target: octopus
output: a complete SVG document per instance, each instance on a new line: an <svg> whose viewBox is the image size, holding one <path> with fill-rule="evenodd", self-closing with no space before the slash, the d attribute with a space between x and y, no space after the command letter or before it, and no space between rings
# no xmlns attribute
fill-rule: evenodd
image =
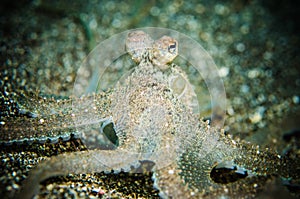
<svg viewBox="0 0 300 199"><path fill-rule="evenodd" d="M24 104L32 104L18 107L19 112L28 116L11 119L7 117L1 121L1 128L0 143L7 145L24 142L29 143L35 142L43 143L47 140L54 143L61 139L69 141L71 134L80 138L90 150L59 154L43 161L30 171L28 176L24 181L20 191L15 198L33 198L39 191L39 184L48 178L70 174L109 172L119 173L120 171L129 172L141 166L144 161L154 162L150 170L153 174L154 188L158 190L160 198L192 198L239 197L252 198L273 178L279 176L286 178L290 177L286 170L293 168L287 166L286 159L270 149L263 149L245 142L233 140L228 133L201 120L197 112L197 98L192 86L189 82L188 77L181 68L172 62L178 54L178 42L172 37L164 36L155 41L145 32L139 30L128 33L125 49L137 65L127 77L119 81L115 88L104 92L68 100L52 101L48 99L42 99L45 103L34 103L28 99L19 99L29 102ZM74 101L81 106L70 108Z"/></svg>

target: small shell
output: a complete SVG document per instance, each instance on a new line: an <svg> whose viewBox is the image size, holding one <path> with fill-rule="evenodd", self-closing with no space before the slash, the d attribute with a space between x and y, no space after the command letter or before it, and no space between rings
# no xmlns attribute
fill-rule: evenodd
<svg viewBox="0 0 300 199"><path fill-rule="evenodd" d="M116 133L115 129L115 125L113 121L111 120L113 119L110 119L102 123L101 127L100 128L100 132L108 139L110 143L108 144L112 144L116 146L117 148L119 145L119 139Z"/></svg>
<svg viewBox="0 0 300 199"><path fill-rule="evenodd" d="M131 55L133 60L138 63L141 61L143 56L146 52L148 50L151 48L152 48L153 42L153 40L149 35L142 31L135 31L129 33L125 44L126 51Z"/></svg>
<svg viewBox="0 0 300 199"><path fill-rule="evenodd" d="M214 182L222 184L226 184L234 182L247 177L248 175L248 174L247 170L244 169L239 167L236 165L231 161L226 161L219 163L215 166L212 169L210 173L210 177Z"/></svg>
<svg viewBox="0 0 300 199"><path fill-rule="evenodd" d="M165 70L169 68L170 67L166 64L174 60L175 58L178 54L178 43L175 39L168 36L164 36L154 42L152 51L153 57L152 62L162 70Z"/></svg>

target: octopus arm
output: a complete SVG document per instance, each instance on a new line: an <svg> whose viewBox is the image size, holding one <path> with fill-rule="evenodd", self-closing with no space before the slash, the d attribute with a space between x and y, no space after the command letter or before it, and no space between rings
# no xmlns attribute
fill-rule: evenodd
<svg viewBox="0 0 300 199"><path fill-rule="evenodd" d="M47 116L39 115L31 118L23 117L7 117L3 118L0 130L0 143L3 143L7 145L14 143L12 142L21 143L26 141L29 143L36 141L39 143L43 143L49 139L53 143L57 141L59 137L64 140L68 140L72 134L79 135L78 129L88 128L92 125L101 123L109 118L111 114L109 111L110 103L109 94L100 93L89 96L85 96L79 99L73 100L72 105L68 104L71 111L62 113L58 113L60 103L58 103L56 109L55 114L51 114ZM65 109L65 107L61 107L61 109Z"/></svg>
<svg viewBox="0 0 300 199"><path fill-rule="evenodd" d="M16 198L31 198L39 192L39 184L43 181L51 177L58 176L66 175L71 173L74 174L86 173L103 172L101 171L108 172L114 171L116 173L120 172L121 170L128 171L133 167L137 167L140 163L138 159L138 154L130 153L122 150L116 149L118 150L102 150L82 151L78 152L61 154L43 162L30 172L28 177L24 180L23 186Z"/></svg>

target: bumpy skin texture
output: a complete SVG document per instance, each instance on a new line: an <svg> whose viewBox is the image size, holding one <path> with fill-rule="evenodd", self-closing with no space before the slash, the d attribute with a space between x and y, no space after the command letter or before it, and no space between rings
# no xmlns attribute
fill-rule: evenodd
<svg viewBox="0 0 300 199"><path fill-rule="evenodd" d="M88 107L88 97L81 99L84 108L80 108L74 113L80 115L81 110L85 110L82 114L83 121L79 126L85 130L90 130L91 123L84 116L91 116L97 111L101 112L97 115L104 118L110 117L115 125L115 130L119 140L119 146L113 150L103 150L97 149L86 151L63 154L53 157L43 162L31 171L17 198L32 198L38 191L38 184L49 177L71 173L87 173L113 170L118 173L121 169L128 171L133 167L139 166L141 160L150 160L155 163L153 178L156 188L160 190L160 197L165 198L214 198L218 195L233 197L253 197L258 190L262 188L270 177L286 167L281 166L283 161L277 154L271 151L262 151L248 144L233 141L221 131L210 127L207 123L199 121L198 116L192 112L193 106L191 100L194 94L185 73L177 66L166 64L176 57L178 44L175 39L165 36L155 42L145 33L141 31L136 31L129 34L126 43L126 47L133 60L139 64L130 75L110 92L98 94L93 99L99 99L98 107ZM213 167L225 161L248 170L249 176L241 178L236 178L233 182L221 184L213 181L210 177L210 172ZM47 128L55 127L56 122L49 122ZM66 114L65 120L71 119L72 114ZM108 111L100 108L106 107ZM17 135L12 138L17 139Z"/></svg>
<svg viewBox="0 0 300 199"><path fill-rule="evenodd" d="M174 59L176 55L172 55L168 61L163 63L159 66L155 64L157 60L162 59L161 53L166 50L168 54L177 52L177 50L172 49L166 44L166 40L170 41L170 45L174 45L175 40L165 36L156 42L162 41L165 49L161 49L158 54L152 56L153 48L147 47L148 44L153 45L149 36L142 32L134 32L129 35L126 44L126 48L138 65L132 73L124 82L120 82L112 92L107 94L101 94L106 101L110 106L108 111L99 110L101 113L108 112L115 125L116 133L119 139L119 145L115 150L109 151L93 150L86 152L77 152L70 155L59 155L41 164L35 169L31 173L24 183L23 191L21 191L21 197L30 197L37 191L34 187L41 181L55 175L64 175L70 173L79 173L109 171L112 169L117 172L123 169L127 171L133 166L135 167L139 166L141 160L150 160L156 163L156 168L161 168L173 162L175 164L176 158L183 150L185 146L178 143L189 143L189 134L192 139L193 132L184 135L180 132L190 132L192 128L191 124L196 124L197 120L191 116L191 109L175 96L182 95L183 90L179 93L175 94L168 86L175 84L170 80L180 75L184 77L182 73L177 70L175 74L165 73L161 71L161 66L166 64ZM92 109L85 106L87 111L83 111L88 115L93 114ZM90 128L83 125L89 126L88 121L79 126L88 130ZM184 87L188 82L187 78L184 83ZM86 101L82 101L84 106ZM81 113L76 113L77 117ZM106 117L108 115L100 114Z"/></svg>
<svg viewBox="0 0 300 199"><path fill-rule="evenodd" d="M155 41L147 34L142 31L136 31L129 33L126 42L126 49L131 56L133 60L139 63L148 56L148 57L153 64L154 65L162 70L166 70L170 67L166 64L171 62L175 59L178 54L178 43L175 39L168 36L164 36L159 39Z"/></svg>

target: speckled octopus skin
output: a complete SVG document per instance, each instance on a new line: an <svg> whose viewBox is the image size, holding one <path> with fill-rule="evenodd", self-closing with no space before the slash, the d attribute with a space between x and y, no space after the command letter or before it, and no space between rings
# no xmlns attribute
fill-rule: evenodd
<svg viewBox="0 0 300 199"><path fill-rule="evenodd" d="M31 119L24 118L14 121L6 121L4 126L1 130L1 142L8 144L13 141L36 140L42 141L49 138L55 141L59 136L68 139L68 135L61 133L66 128L74 129L74 133L81 129L87 130L96 123L102 121L106 118L111 118L115 126L115 130L119 140L119 146L112 150L102 150L98 149L62 154L49 158L32 170L24 181L23 186L16 198L31 198L39 192L38 187L40 182L50 177L60 175L109 171L114 170L117 174L120 170L129 171L132 167L138 167L141 160L149 160L155 163L153 170L153 178L155 186L159 191L162 198L215 198L221 196L252 198L267 182L271 177L279 174L284 169L283 158L269 150L263 150L246 143L234 141L221 130L212 128L206 123L201 121L192 111L194 94L190 89L186 75L175 64L169 64L176 56L178 42L173 38L165 36L155 42L145 33L141 31L136 31L129 34L126 43L126 49L138 65L125 81L117 85L113 90L92 96L86 96L81 99L72 99L83 105L76 110L69 110L70 102L61 103L59 109L52 109L50 104L45 109L44 115L38 113ZM223 162L228 162L248 172L246 176L224 183L215 182L211 176L212 168ZM174 78L180 78L184 80L184 88L177 87L172 84ZM89 107L88 101L98 100L96 107ZM75 124L73 118L75 114L77 118L82 118L82 122ZM95 115L96 112L98 117L92 121L88 118ZM47 115L47 111L52 113Z"/></svg>

